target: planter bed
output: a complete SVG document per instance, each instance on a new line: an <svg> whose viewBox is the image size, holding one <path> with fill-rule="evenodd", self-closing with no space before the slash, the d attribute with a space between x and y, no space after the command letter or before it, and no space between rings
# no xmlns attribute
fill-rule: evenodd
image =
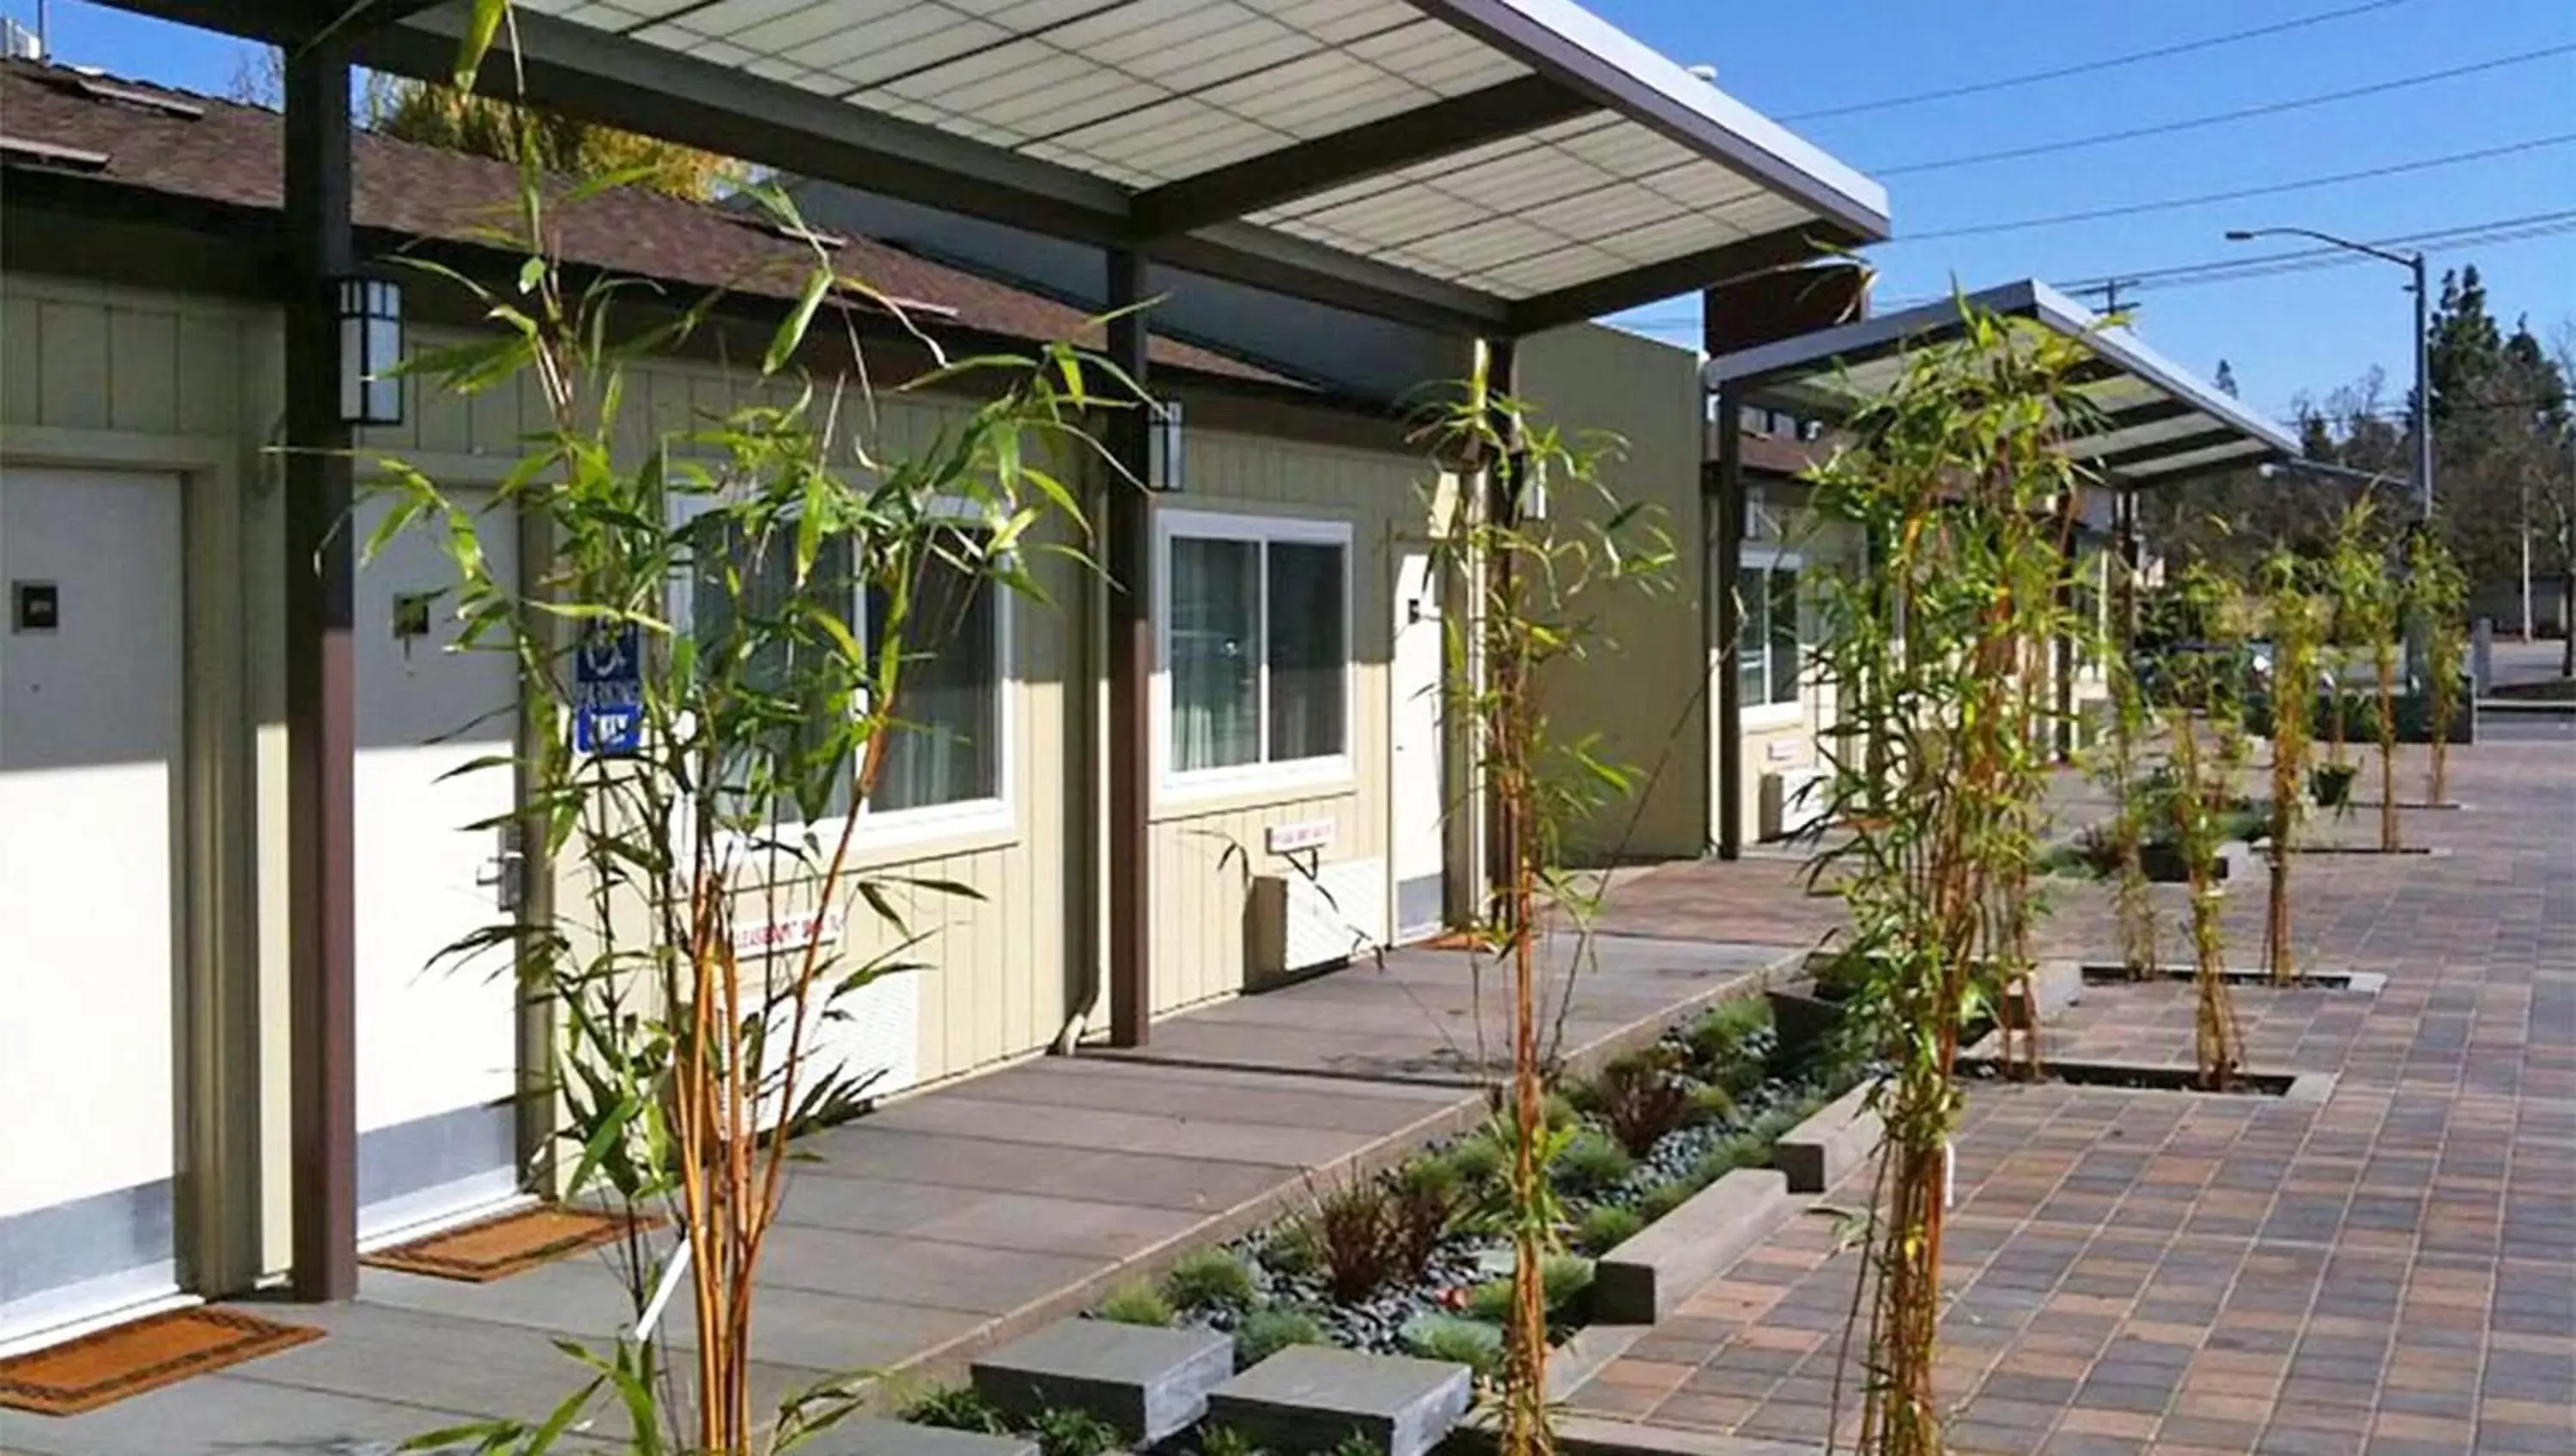
<svg viewBox="0 0 2576 1456"><path fill-rule="evenodd" d="M2446 858L2449 852L2446 847L2434 846L2407 845L2391 851L2379 845L2295 844L2291 847L2291 853L2303 855L2416 855Z"/></svg>
<svg viewBox="0 0 2576 1456"><path fill-rule="evenodd" d="M2225 1093L2202 1086L2195 1067L2164 1064L2047 1059L2037 1079L2022 1077L1992 1058L1962 1056L1957 1071L1966 1079L1987 1082L2034 1081L2146 1091L2182 1092L2204 1095L2256 1096L2321 1102L2324 1088L2331 1086L2332 1076L2239 1070Z"/></svg>
<svg viewBox="0 0 2576 1456"><path fill-rule="evenodd" d="M2313 990L2375 995L2385 987L2385 977L2382 973L2333 971L2298 972L2284 981L2260 970L2229 968L2219 974L2229 986L2262 989ZM2153 982L2195 982L2198 976L2195 967L2162 964L2142 976L2132 973L2127 966L2105 963L2087 963L2080 968L2085 983L2095 985L2142 984Z"/></svg>
<svg viewBox="0 0 2576 1456"><path fill-rule="evenodd" d="M1132 1286L1098 1305L1093 1316L1232 1334L1238 1365L1248 1366L1286 1344L1325 1344L1361 1351L1455 1360L1489 1374L1501 1350L1500 1316L1512 1271L1512 1247L1497 1214L1509 1168L1508 1129L1499 1121L1437 1146L1379 1178L1318 1185L1301 1213L1179 1262L1157 1287ZM1560 1344L1593 1321L1594 1258L1610 1254L1618 1263L1607 1300L1613 1314L1633 1311L1641 1298L1659 1303L1682 1272L1637 1269L1671 1262L1655 1252L1675 1239L1655 1231L1668 1216L1685 1225L1772 1218L1789 1205L1763 1192L1775 1143L1843 1089L1782 1046L1763 997L1732 998L1550 1099L1550 1118L1574 1139L1552 1169L1552 1183L1566 1220L1568 1253L1551 1256L1548 1273L1552 1326ZM1437 1235L1416 1237L1419 1276L1406 1269L1404 1230L1437 1226ZM1678 1122L1633 1153L1613 1129L1643 1140L1668 1120Z"/></svg>

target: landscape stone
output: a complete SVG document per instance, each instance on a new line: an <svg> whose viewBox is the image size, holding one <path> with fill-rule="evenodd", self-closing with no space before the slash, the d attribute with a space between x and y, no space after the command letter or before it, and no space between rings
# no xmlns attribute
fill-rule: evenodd
<svg viewBox="0 0 2576 1456"><path fill-rule="evenodd" d="M933 1427L886 1419L861 1417L840 1421L815 1440L796 1448L807 1456L1039 1456L1036 1441L1022 1436L1003 1436Z"/></svg>
<svg viewBox="0 0 2576 1456"><path fill-rule="evenodd" d="M1206 1410L1208 1393L1232 1372L1233 1344L1230 1336L1209 1330L1157 1328L1075 1318L1058 1322L976 1359L970 1368L975 1391L1000 1409L1025 1418L1053 1409L1082 1409L1108 1422L1133 1441L1151 1444L1193 1425Z"/></svg>
<svg viewBox="0 0 2576 1456"><path fill-rule="evenodd" d="M1215 1389L1207 1398L1208 1419L1234 1430L1255 1445L1278 1450L1325 1450L1356 1433L1374 1448L1393 1456L1424 1456L1467 1413L1472 1396L1470 1371L1459 1364L1314 1346L1285 1349Z"/></svg>
<svg viewBox="0 0 2576 1456"><path fill-rule="evenodd" d="M1772 1162L1786 1177L1789 1192L1798 1194L1821 1193L1868 1157L1880 1139L1879 1116L1864 1105L1871 1089L1866 1085L1853 1089L1784 1135L1775 1145Z"/></svg>
<svg viewBox="0 0 2576 1456"><path fill-rule="evenodd" d="M1604 1324L1649 1324L1675 1314L1684 1298L1756 1246L1791 1208L1788 1179L1773 1169L1738 1169L1725 1175L1666 1215L1618 1245L1598 1261L1589 1297L1594 1318Z"/></svg>

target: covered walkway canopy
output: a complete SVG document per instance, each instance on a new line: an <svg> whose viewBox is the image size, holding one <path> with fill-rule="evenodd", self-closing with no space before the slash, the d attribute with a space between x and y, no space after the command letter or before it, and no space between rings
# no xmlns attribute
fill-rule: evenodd
<svg viewBox="0 0 2576 1456"><path fill-rule="evenodd" d="M2115 529L2122 558L2135 561L2135 494L2141 490L2297 457L2296 441L2286 430L2153 351L2125 326L2117 326L2038 281L2024 280L1894 313L1716 354L1702 366L1702 386L1716 396L1717 459L1709 468L1715 578L1711 649L1718 663L1718 813L1710 836L1721 858L1734 859L1741 851L1742 703L1735 657L1742 613L1737 590L1748 500L1742 476L1742 418L1746 408L1770 408L1829 424L1841 422L1891 388L1903 376L1909 352L1960 338L1971 311L2001 317L2016 329L2080 339L2093 356L2076 366L2075 386L2101 413L2066 444L2069 452L2100 483L2114 491ZM2056 657L2060 752L2071 749L2072 643L2059 642Z"/></svg>
<svg viewBox="0 0 2576 1456"><path fill-rule="evenodd" d="M1901 376L1908 351L1958 338L1964 330L1964 308L1998 316L2020 328L2080 339L2093 351L2078 390L2103 412L2094 429L2070 442L2073 453L2108 486L2128 491L2253 466L2298 453L2291 433L2156 353L2136 336L2037 281L2025 280L1712 358L1703 365L1703 386L1744 406L1770 407L1811 419L1839 421L1889 388Z"/></svg>
<svg viewBox="0 0 2576 1456"><path fill-rule="evenodd" d="M1102 249L1113 362L1145 381L1148 261L1496 345L1504 381L1513 338L1886 238L1884 190L1567 0L519 0L477 81L484 90L769 167ZM351 609L351 423L342 417L337 286L365 268L350 229L351 65L445 81L476 22L478 0L108 0L128 9L277 44L285 51L286 466L285 694L295 1290L304 1298L344 1298L356 1287ZM1142 1042L1150 1015L1146 840L1153 631L1146 615L1149 519L1141 491L1109 490L1103 515L1109 599L1105 976L1113 1040ZM1107 445L1137 482L1151 473L1144 411L1110 416Z"/></svg>
<svg viewBox="0 0 2576 1456"><path fill-rule="evenodd" d="M786 171L1110 248L1135 247L1177 267L1464 334L1510 338L1888 236L1884 189L1568 0L519 0L513 20L529 100ZM361 63L433 80L450 75L473 9L464 1L360 0L345 30ZM292 43L342 6L304 0L128 0L171 18ZM485 90L514 91L512 62L497 52L481 77Z"/></svg>

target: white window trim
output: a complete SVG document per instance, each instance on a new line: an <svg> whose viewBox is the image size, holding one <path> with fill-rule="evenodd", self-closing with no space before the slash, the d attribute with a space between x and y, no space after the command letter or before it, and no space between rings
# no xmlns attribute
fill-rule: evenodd
<svg viewBox="0 0 2576 1456"><path fill-rule="evenodd" d="M1769 697L1768 637L1758 645L1765 662L1765 701L1758 703L1745 702L1739 708L1739 720L1745 731L1766 730L1795 726L1805 720L1807 708L1804 620L1802 598L1799 623L1800 659L1796 692L1787 701L1772 701ZM1805 575L1805 561L1801 552L1748 545L1739 552L1738 588L1741 592L1744 571L1790 570ZM1737 668L1740 673L1744 653L1756 646L1741 640L1737 641ZM1744 613L1738 612L1739 628L1744 620Z"/></svg>
<svg viewBox="0 0 2576 1456"><path fill-rule="evenodd" d="M1155 658L1151 687L1151 747L1157 800L1179 802L1240 796L1247 792L1321 790L1349 786L1355 779L1354 745L1357 737L1358 684L1354 651L1353 607L1359 571L1350 521L1174 509L1156 510L1153 563ZM1336 545L1343 551L1342 649L1345 717L1342 750L1336 754L1282 762L1264 761L1222 768L1180 771L1172 763L1171 613L1171 545L1175 536L1266 543L1277 542ZM1267 658L1268 576L1265 559L1258 595L1260 622L1257 721L1265 751L1269 732L1269 666Z"/></svg>
<svg viewBox="0 0 2576 1456"><path fill-rule="evenodd" d="M1017 833L1016 695L1014 683L1015 592L988 581L985 588L993 592L996 684L995 796L883 813L861 805L852 847L867 854L939 841ZM724 851L730 855L756 839L791 843L807 837L829 848L839 838L848 816L837 815L809 823L782 823L763 835L727 834ZM671 587L674 632L694 631L694 581L684 575ZM980 526L985 518L968 500L942 497L931 504L931 515L940 520ZM693 495L671 498L672 525L683 526L715 507L712 498ZM848 621L862 644L870 642L865 623L867 582L855 582Z"/></svg>

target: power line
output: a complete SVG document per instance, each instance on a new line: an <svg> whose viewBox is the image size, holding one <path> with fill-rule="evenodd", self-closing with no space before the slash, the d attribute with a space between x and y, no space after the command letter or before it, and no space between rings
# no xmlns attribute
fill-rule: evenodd
<svg viewBox="0 0 2576 1456"><path fill-rule="evenodd" d="M2056 153L2181 132L2320 106L2434 83L2576 52L2576 44L2564 44L2462 66L2402 77L2370 85L2173 121L1982 153L1869 169L1874 176L1886 177L1915 174Z"/></svg>
<svg viewBox="0 0 2576 1456"><path fill-rule="evenodd" d="M2086 62L1970 84L1785 115L1777 120L1795 123L1915 105L2002 90L2165 58L2312 26L2393 7L2408 0L2370 0L2364 3L2258 27Z"/></svg>
<svg viewBox="0 0 2576 1456"><path fill-rule="evenodd" d="M2308 416L2293 414L2275 417L2279 423L2303 424L2307 418L2318 418L2329 424L2364 421L2402 422L2411 419L2411 406L2389 405L2363 410L2337 410L2321 407ZM2444 404L2440 408L2447 413L2505 410L2545 410L2562 407L2568 402L2565 396L2537 395L2521 398L2458 401Z"/></svg>
<svg viewBox="0 0 2576 1456"><path fill-rule="evenodd" d="M2576 133L2564 133L2499 146L2355 171L2206 194L1908 234L1880 246L1987 235L2183 209L2313 189L2376 178L2425 171L2563 145L2576 140Z"/></svg>
<svg viewBox="0 0 2576 1456"><path fill-rule="evenodd" d="M2123 293L2236 281L2240 277L2261 277L2369 262L2339 247L2317 247L2145 269L2123 269L2116 273L2060 282L2053 285L2068 293L2098 292L2116 276ZM2385 248L2416 247L2430 253L2502 245L2576 231L2576 208L2371 239L2370 245ZM1623 327L1646 332L1696 332L1702 325L1697 311L1645 315L1621 321ZM1946 295L1878 301L1881 311L1896 311Z"/></svg>
<svg viewBox="0 0 2576 1456"><path fill-rule="evenodd" d="M2149 269L2123 269L2116 275L2123 288L2171 286L2173 280L2190 281L2205 275L2245 272L2304 271L2304 267L2272 266L2347 261L2354 263L2369 261L2337 246L2321 246L2251 255L2239 255ZM2369 245L2384 249L2415 247L2431 252L2496 241L2510 241L2576 226L2576 209L2532 214L2368 240ZM2113 279L2111 274L2058 284L2065 291L2095 291Z"/></svg>
<svg viewBox="0 0 2576 1456"><path fill-rule="evenodd" d="M2348 254L2338 257L2316 258L2304 262L2238 271L2218 272L2174 278L2140 285L2139 291L2164 291L2172 289L2216 285L2351 266L2367 261ZM2486 250L2576 231L2576 220L2463 239L2439 248L2429 247L2423 250L2429 253L2473 246Z"/></svg>

